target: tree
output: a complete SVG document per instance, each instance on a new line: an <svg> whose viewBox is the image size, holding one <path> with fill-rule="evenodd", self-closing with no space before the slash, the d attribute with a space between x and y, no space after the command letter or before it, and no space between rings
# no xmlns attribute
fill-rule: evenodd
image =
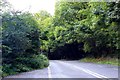
<svg viewBox="0 0 120 80"><path fill-rule="evenodd" d="M11 14L7 13L9 14L4 13L2 23L3 23L2 28L3 28L2 35L2 45L3 49L2 58L3 64L2 62L3 70L3 76L6 76L11 74L15 74L21 72L27 71L35 69L44 68L42 67L47 67L49 63L48 62L47 58L45 56L41 55L40 50L40 31L38 27L38 24L35 19L34 19L32 14L28 13L14 12L14 13L12 12Z"/></svg>
<svg viewBox="0 0 120 80"><path fill-rule="evenodd" d="M84 43L83 50L87 53L91 53L89 54L94 56L92 57L99 57L103 56L104 57L110 55L114 53L118 50L118 46L117 44L119 43L118 32L119 34L118 28L119 14L117 13L118 9L118 4L114 3L100 2L87 2L89 3L76 2L72 3L72 2L63 1L61 0L56 3L55 15L53 21L54 32L55 38L54 42L57 42L55 43L61 45L59 46L57 45L56 47L65 46L65 44L71 44L76 42L77 41L80 45L80 43ZM61 28L61 31L57 30L57 29ZM112 11L110 5L112 5ZM59 55L59 51L58 49L58 53ZM114 17L113 15L114 13ZM115 19L117 20L114 20Z"/></svg>

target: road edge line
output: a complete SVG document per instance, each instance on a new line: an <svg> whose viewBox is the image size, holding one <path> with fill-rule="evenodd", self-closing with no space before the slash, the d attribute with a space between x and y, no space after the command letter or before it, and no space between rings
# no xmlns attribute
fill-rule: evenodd
<svg viewBox="0 0 120 80"><path fill-rule="evenodd" d="M51 70L49 66L48 68L48 78L52 78L51 74Z"/></svg>

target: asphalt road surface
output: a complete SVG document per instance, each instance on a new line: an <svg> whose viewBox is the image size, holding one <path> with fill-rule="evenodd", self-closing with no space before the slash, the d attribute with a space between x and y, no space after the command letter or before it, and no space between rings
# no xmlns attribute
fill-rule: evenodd
<svg viewBox="0 0 120 80"><path fill-rule="evenodd" d="M50 66L47 68L42 69L40 70L36 70L28 72L22 73L19 74L6 77L7 78L118 78L118 68L117 66L107 65L100 64L88 63L81 62L76 60L74 61L68 61L54 60L50 60Z"/></svg>

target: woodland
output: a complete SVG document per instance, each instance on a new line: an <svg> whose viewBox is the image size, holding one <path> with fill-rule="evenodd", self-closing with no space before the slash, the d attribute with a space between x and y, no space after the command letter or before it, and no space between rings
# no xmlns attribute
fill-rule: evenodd
<svg viewBox="0 0 120 80"><path fill-rule="evenodd" d="M52 15L46 11L41 11L37 13L31 13L27 12L15 11L11 10L11 9L8 3L4 2L0 2L0 6L3 6L3 10L1 14L2 24L0 28L0 31L2 34L0 39L2 44L0 48L2 51L2 65L0 66L2 69L2 76L7 76L12 74L16 74L22 72L24 72L36 69L41 69L49 66L49 60L56 60L60 59L73 60L79 60L86 57L97 58L108 58L106 57L114 58L118 58L120 51L120 2L70 2L59 0L61 1L56 2L54 15Z"/></svg>

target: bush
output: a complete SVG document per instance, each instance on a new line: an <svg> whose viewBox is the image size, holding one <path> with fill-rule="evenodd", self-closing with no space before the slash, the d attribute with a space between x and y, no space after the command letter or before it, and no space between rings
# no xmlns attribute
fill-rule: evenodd
<svg viewBox="0 0 120 80"><path fill-rule="evenodd" d="M40 55L36 55L32 57L28 58L29 57L17 58L16 61L18 63L15 63L21 66L25 65L29 66L33 69L38 69L46 67L50 64L49 63L48 59L45 55L39 54ZM22 62L23 65L21 65Z"/></svg>
<svg viewBox="0 0 120 80"><path fill-rule="evenodd" d="M32 70L32 68L27 66L27 63L26 65L24 64L17 64L16 66L15 64L16 70L16 72L24 72Z"/></svg>
<svg viewBox="0 0 120 80"><path fill-rule="evenodd" d="M2 59L2 69L3 73L2 75L3 77L6 76L22 72L30 71L31 70L43 68L48 66L49 65L47 57L46 57L39 53L40 49L40 38L39 40L40 32L38 26L38 24L33 17L33 15L29 13L21 13L16 12L9 14L10 13L3 14L2 27Z"/></svg>
<svg viewBox="0 0 120 80"><path fill-rule="evenodd" d="M2 77L7 76L9 75L18 73L19 72L15 72L15 68L14 67L13 68L11 64L3 64L5 65L1 65L3 66L2 71Z"/></svg>
<svg viewBox="0 0 120 80"><path fill-rule="evenodd" d="M39 55L34 56L34 59L30 59L33 60L31 62L31 66L33 69L37 69L47 67L49 64L49 62L46 56L41 54Z"/></svg>
<svg viewBox="0 0 120 80"><path fill-rule="evenodd" d="M2 66L0 66L0 75L2 75Z"/></svg>
<svg viewBox="0 0 120 80"><path fill-rule="evenodd" d="M3 77L6 76L19 73L21 72L25 72L36 69L41 69L49 66L49 62L46 56L41 54L37 55L36 55L31 58L18 58L16 59L16 63L10 64L3 64L3 70L2 68L3 74L2 75Z"/></svg>

